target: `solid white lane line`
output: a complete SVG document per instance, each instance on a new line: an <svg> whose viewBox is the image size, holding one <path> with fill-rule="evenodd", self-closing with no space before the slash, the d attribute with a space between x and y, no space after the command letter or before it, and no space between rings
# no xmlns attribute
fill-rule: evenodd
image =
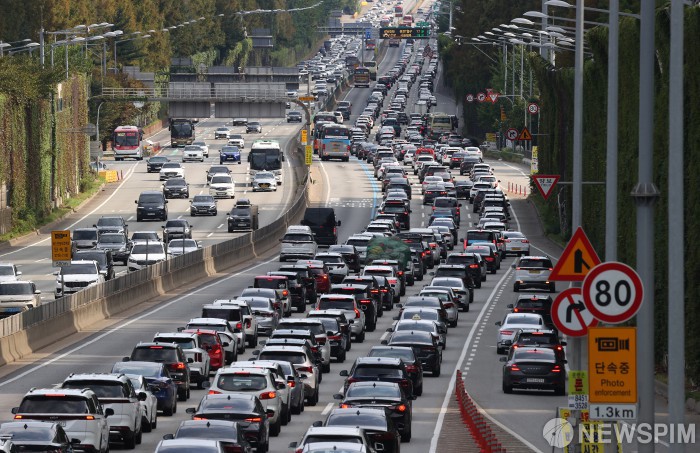
<svg viewBox="0 0 700 453"><path fill-rule="evenodd" d="M41 365L34 366L23 372L13 377L0 382L0 388L21 379L73 354L81 350L130 325L182 301L190 299L192 295L207 291L209 289L241 275L245 274L251 270L276 261L280 258L278 254L270 259L223 278L198 289L191 291L164 304L156 307L136 317L117 325L94 338L79 345L47 361L40 360Z"/></svg>
<svg viewBox="0 0 700 453"><path fill-rule="evenodd" d="M334 403L328 403L324 409L321 413L323 415L327 415L332 409L334 405L332 404Z"/></svg>

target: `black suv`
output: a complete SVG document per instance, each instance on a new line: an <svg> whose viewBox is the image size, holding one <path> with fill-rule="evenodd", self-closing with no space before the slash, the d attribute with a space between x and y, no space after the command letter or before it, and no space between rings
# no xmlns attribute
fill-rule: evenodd
<svg viewBox="0 0 700 453"><path fill-rule="evenodd" d="M242 198L237 201L235 205L227 216L227 226L228 232L232 232L236 230L257 230L259 226L258 206L251 203L249 199Z"/></svg>
<svg viewBox="0 0 700 453"><path fill-rule="evenodd" d="M174 343L146 342L140 342L133 350L129 357L124 357L122 361L139 361L163 363L167 367L173 381L177 384L178 390L178 397L180 401L186 401L190 396L190 378L189 363L193 363L193 359L187 359L183 351L180 346Z"/></svg>
<svg viewBox="0 0 700 453"><path fill-rule="evenodd" d="M303 220L300 223L311 228L315 240L318 245L332 245L337 244L337 227L341 225L341 221L337 219L333 208L321 207L310 207L306 209Z"/></svg>
<svg viewBox="0 0 700 453"><path fill-rule="evenodd" d="M291 272L295 272L300 276L305 287L305 292L308 303L315 304L318 296L316 279L315 274L311 272L308 266L297 264L295 265L284 265L280 267L279 271Z"/></svg>
<svg viewBox="0 0 700 453"><path fill-rule="evenodd" d="M98 219L97 223L93 227L97 228L98 234L109 233L122 233L128 237L128 226L122 216L103 216Z"/></svg>
<svg viewBox="0 0 700 453"><path fill-rule="evenodd" d="M353 245L339 244L329 246L328 251L330 253L340 253L345 260L349 268L354 272L359 273L361 269L361 264L359 254L355 246Z"/></svg>
<svg viewBox="0 0 700 453"><path fill-rule="evenodd" d="M175 198L189 198L189 185L184 178L171 178L166 180L163 186L163 194L166 199Z"/></svg>
<svg viewBox="0 0 700 453"><path fill-rule="evenodd" d="M289 291L292 307L295 307L299 313L305 313L307 297L305 284L299 272L293 271L272 271L267 273L267 275L285 277L287 280L287 287Z"/></svg>
<svg viewBox="0 0 700 453"><path fill-rule="evenodd" d="M143 191L139 196L138 200L134 200L137 205L137 223L145 219L155 219L165 221L168 217L167 200L161 191Z"/></svg>
<svg viewBox="0 0 700 453"><path fill-rule="evenodd" d="M481 255L474 253L451 253L446 259L445 264L452 265L458 265L466 267L467 272L470 273L476 288L481 288L482 282L486 280L487 273L486 264Z"/></svg>
<svg viewBox="0 0 700 453"><path fill-rule="evenodd" d="M512 348L525 347L531 347L546 348L554 350L559 360L565 360L565 352L563 348L566 344L566 341L561 341L557 332L553 330L544 330L530 331L520 330L517 331L510 347Z"/></svg>
<svg viewBox="0 0 700 453"><path fill-rule="evenodd" d="M507 307L511 309L515 313L533 313L542 315L545 322L548 326L553 326L551 316L551 308L553 301L550 295L544 295L534 294L532 295L520 295L514 304L508 304Z"/></svg>
<svg viewBox="0 0 700 453"><path fill-rule="evenodd" d="M378 381L398 383L405 393L410 399L414 394L413 383L407 371L404 363L400 358L390 357L358 357L349 372L343 369L339 374L345 377L344 391L346 392L351 382L368 381Z"/></svg>
<svg viewBox="0 0 700 453"><path fill-rule="evenodd" d="M163 164L171 161L167 157L163 156L154 156L146 160L147 168L147 173L156 172L160 172L161 168L162 168Z"/></svg>

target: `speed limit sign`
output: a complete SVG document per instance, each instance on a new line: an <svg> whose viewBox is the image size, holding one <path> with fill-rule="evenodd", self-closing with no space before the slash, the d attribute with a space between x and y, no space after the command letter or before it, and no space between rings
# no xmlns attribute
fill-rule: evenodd
<svg viewBox="0 0 700 453"><path fill-rule="evenodd" d="M600 321L613 324L622 323L635 315L641 306L643 298L643 286L639 275L628 265L618 262L605 262L594 267L587 275L583 282L582 291L584 303L593 315Z"/></svg>
<svg viewBox="0 0 700 453"><path fill-rule="evenodd" d="M534 103L529 103L527 109L528 107L528 112L533 115L538 113L539 112L539 108L538 104Z"/></svg>

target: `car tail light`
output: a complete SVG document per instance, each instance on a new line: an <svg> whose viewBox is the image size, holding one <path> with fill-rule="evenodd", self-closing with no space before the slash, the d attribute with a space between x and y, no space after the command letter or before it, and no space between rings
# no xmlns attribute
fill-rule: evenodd
<svg viewBox="0 0 700 453"><path fill-rule="evenodd" d="M401 404L395 407L395 409L396 411L401 412L405 412L407 408L406 405L402 404Z"/></svg>
<svg viewBox="0 0 700 453"><path fill-rule="evenodd" d="M330 340L339 341L340 341L342 337L342 336L339 332L337 335L333 335L327 338Z"/></svg>
<svg viewBox="0 0 700 453"><path fill-rule="evenodd" d="M405 387L405 388L409 387L411 381L404 379L402 381L401 379L400 385L401 387Z"/></svg>
<svg viewBox="0 0 700 453"><path fill-rule="evenodd" d="M287 297L289 293L288 290L283 290L282 293L283 297Z"/></svg>
<svg viewBox="0 0 700 453"><path fill-rule="evenodd" d="M455 305L451 302L444 302L443 304L445 308L453 308L454 306Z"/></svg>
<svg viewBox="0 0 700 453"><path fill-rule="evenodd" d="M218 345L216 345L209 350L210 355L217 355L221 354L221 347Z"/></svg>
<svg viewBox="0 0 700 453"><path fill-rule="evenodd" d="M303 367L299 367L297 370L301 372L304 372L309 373L313 372L313 368L310 366L305 366Z"/></svg>
<svg viewBox="0 0 700 453"><path fill-rule="evenodd" d="M252 423L260 423L262 422L262 418L260 417L252 417L244 420L244 421ZM275 392L270 392L273 393Z"/></svg>
<svg viewBox="0 0 700 453"><path fill-rule="evenodd" d="M259 399L262 400L264 400L273 399L277 397L277 393L273 391L268 391L270 392L264 392L259 395Z"/></svg>
<svg viewBox="0 0 700 453"><path fill-rule="evenodd" d="M518 308L514 308L513 311L515 313L517 313L521 310Z"/></svg>
<svg viewBox="0 0 700 453"><path fill-rule="evenodd" d="M242 330L242 324L241 322L237 322L236 326L235 327L235 328L240 330L241 328Z"/></svg>
<svg viewBox="0 0 700 453"><path fill-rule="evenodd" d="M246 319L245 325L248 330L251 327L252 323L250 319L248 319L247 321Z"/></svg>
<svg viewBox="0 0 700 453"><path fill-rule="evenodd" d="M208 418L199 416L195 416L194 415L193 420L208 420L206 419Z"/></svg>
<svg viewBox="0 0 700 453"><path fill-rule="evenodd" d="M516 365L510 365L509 368L512 371L520 371L520 368Z"/></svg>
<svg viewBox="0 0 700 453"><path fill-rule="evenodd" d="M485 259L487 261L494 261L494 257L490 256L486 256Z"/></svg>
<svg viewBox="0 0 700 453"><path fill-rule="evenodd" d="M339 407L345 409L352 407L352 405L345 403L341 403Z"/></svg>
<svg viewBox="0 0 700 453"><path fill-rule="evenodd" d="M360 303L365 305L370 304L371 304L372 301L369 299L364 299L360 300Z"/></svg>
<svg viewBox="0 0 700 453"><path fill-rule="evenodd" d="M293 381L288 381L287 385L288 385L289 388L295 388L296 384L295 381L291 380Z"/></svg>
<svg viewBox="0 0 700 453"><path fill-rule="evenodd" d="M208 394L213 395L217 394L221 394L222 392L215 390L210 390L208 393Z"/></svg>
<svg viewBox="0 0 700 453"><path fill-rule="evenodd" d="M470 267L469 268L473 269L477 269L479 266L476 264L472 264L468 266Z"/></svg>
<svg viewBox="0 0 700 453"><path fill-rule="evenodd" d="M323 337L321 338L317 338L316 340L319 345L325 345L327 340L327 339Z"/></svg>
<svg viewBox="0 0 700 453"><path fill-rule="evenodd" d="M563 350L562 346L558 345L555 348L555 350L561 351Z"/></svg>
<svg viewBox="0 0 700 453"><path fill-rule="evenodd" d="M374 289L370 290L371 293L375 293L375 294L379 292L379 289Z"/></svg>
<svg viewBox="0 0 700 453"><path fill-rule="evenodd" d="M415 372L417 372L418 369L417 369L416 365L406 365L406 371L410 373Z"/></svg>
<svg viewBox="0 0 700 453"><path fill-rule="evenodd" d="M506 239L502 242L508 243L512 242L508 239Z"/></svg>
<svg viewBox="0 0 700 453"><path fill-rule="evenodd" d="M515 332L511 330L503 330L499 333L501 333L501 335L511 335Z"/></svg>
<svg viewBox="0 0 700 453"><path fill-rule="evenodd" d="M436 249L437 247L437 243L432 243L432 242L429 244L431 249Z"/></svg>
<svg viewBox="0 0 700 453"><path fill-rule="evenodd" d="M186 369L186 364L182 362L178 362L174 364L174 368L177 370L182 370Z"/></svg>
<svg viewBox="0 0 700 453"><path fill-rule="evenodd" d="M312 352L318 352L318 347L316 346L312 346L311 348Z"/></svg>
<svg viewBox="0 0 700 453"><path fill-rule="evenodd" d="M323 280L328 280L328 276L327 274L323 274L322 277Z"/></svg>
<svg viewBox="0 0 700 453"><path fill-rule="evenodd" d="M555 365L552 369L551 371L556 373L561 372L561 369L559 365Z"/></svg>
<svg viewBox="0 0 700 453"><path fill-rule="evenodd" d="M382 287L381 292L386 293L389 291L388 288L383 288Z"/></svg>
<svg viewBox="0 0 700 453"><path fill-rule="evenodd" d="M360 312L356 307L354 310L355 314L355 319L360 318Z"/></svg>
<svg viewBox="0 0 700 453"><path fill-rule="evenodd" d="M523 239L522 238L521 243L529 243L529 240L525 239Z"/></svg>

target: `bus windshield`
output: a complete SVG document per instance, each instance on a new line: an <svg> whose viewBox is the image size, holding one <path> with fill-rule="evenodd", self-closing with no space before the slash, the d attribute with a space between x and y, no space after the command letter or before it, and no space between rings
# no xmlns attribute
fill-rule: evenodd
<svg viewBox="0 0 700 453"><path fill-rule="evenodd" d="M171 129L171 136L180 137L188 137L192 135L192 125L188 122L173 122Z"/></svg>
<svg viewBox="0 0 700 453"><path fill-rule="evenodd" d="M115 131L114 138L115 146L139 146L139 133L136 131Z"/></svg>
<svg viewBox="0 0 700 453"><path fill-rule="evenodd" d="M281 161L280 150L276 149L255 149L250 151L250 160L251 170L277 170L281 169Z"/></svg>

